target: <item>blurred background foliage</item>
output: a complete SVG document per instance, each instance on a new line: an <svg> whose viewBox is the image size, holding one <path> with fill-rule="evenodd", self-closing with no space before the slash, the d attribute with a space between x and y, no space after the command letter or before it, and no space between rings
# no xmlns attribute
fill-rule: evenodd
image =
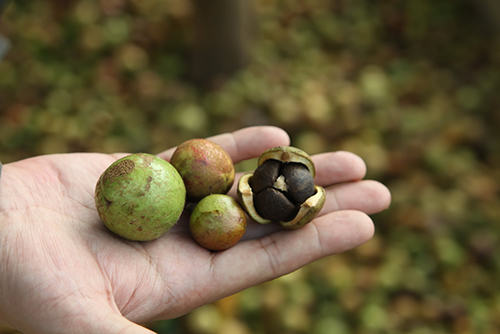
<svg viewBox="0 0 500 334"><path fill-rule="evenodd" d="M393 202L389 210L373 216L377 230L374 239L354 250L318 261L294 273L250 289L201 308L181 318L149 325L160 333L241 334L291 333L334 334L411 333L500 333L500 258L499 254L500 106L500 40L494 14L485 4L495 2L464 0L357 1L335 0L286 1L260 0L253 2L254 17L247 64L243 69L202 86L192 78L194 40L197 34L193 22L195 5L185 0L32 0L12 2L0 20L0 32L12 41L12 49L0 65L0 157L3 163L41 154L79 151L118 152L158 152L193 137L203 137L252 125L267 124L283 127L291 136L292 144L312 154L332 150L349 150L358 154L368 163L368 177L382 181L392 190ZM241 169L254 167L253 162L237 166Z"/></svg>

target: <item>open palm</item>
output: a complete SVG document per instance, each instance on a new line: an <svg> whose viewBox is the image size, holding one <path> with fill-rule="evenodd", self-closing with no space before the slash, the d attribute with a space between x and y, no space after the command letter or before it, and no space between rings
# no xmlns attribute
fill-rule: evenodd
<svg viewBox="0 0 500 334"><path fill-rule="evenodd" d="M94 153L51 155L37 157L5 165L0 188L0 321L26 333L152 333L135 323L178 317L202 305L295 270L319 258L355 247L368 240L373 235L373 224L367 214L375 213L389 206L390 196L388 189L376 181L360 181L365 175L365 165L359 157L347 152L323 153L313 157L317 171L316 182L327 189L327 201L321 213L313 222L298 230L280 231L276 225L266 226L250 223L243 241L223 252L210 252L197 245L189 235L186 215L165 235L151 242L131 242L111 234L99 220L94 203L94 187L99 176L109 165L124 154L109 155ZM225 148L235 162L259 156L264 150L276 146L289 144L289 138L282 130L271 127L252 127L210 138ZM168 160L172 153L172 149L158 155Z"/></svg>

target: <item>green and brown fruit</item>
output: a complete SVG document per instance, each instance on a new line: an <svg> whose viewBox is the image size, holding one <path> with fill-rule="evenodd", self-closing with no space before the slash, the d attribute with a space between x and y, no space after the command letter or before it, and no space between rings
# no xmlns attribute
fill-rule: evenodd
<svg viewBox="0 0 500 334"><path fill-rule="evenodd" d="M126 156L114 162L101 175L96 185L95 194L95 201L97 210L101 219L109 230L126 239L136 241L148 241L158 238L171 228L179 219L184 207L186 192L182 179L176 169L168 162L151 154L139 153Z"/></svg>
<svg viewBox="0 0 500 334"><path fill-rule="evenodd" d="M230 156L221 146L211 141L204 139L191 139L179 145L173 155L170 162L179 172L184 182L187 193L187 198L192 201L197 201L211 194L226 194L234 183L235 171L233 163Z"/></svg>
<svg viewBox="0 0 500 334"><path fill-rule="evenodd" d="M279 222L283 227L293 229L303 226L311 221L323 207L325 200L325 190L314 183L315 169L314 165L308 154L298 148L287 146L280 146L268 150L261 155L258 160L258 168L251 174L246 174L240 178L238 186L238 195L247 213L257 222L263 224L274 222Z"/></svg>
<svg viewBox="0 0 500 334"><path fill-rule="evenodd" d="M219 251L227 249L235 245L241 239L245 232L247 227L245 212L234 198L223 194L214 194L205 197L197 204L190 216L190 230L193 237L200 245L210 250Z"/></svg>

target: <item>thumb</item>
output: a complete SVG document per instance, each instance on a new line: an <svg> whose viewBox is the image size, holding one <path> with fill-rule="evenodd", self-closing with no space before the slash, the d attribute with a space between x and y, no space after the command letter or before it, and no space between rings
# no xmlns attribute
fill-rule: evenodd
<svg viewBox="0 0 500 334"><path fill-rule="evenodd" d="M34 322L24 322L21 326L12 326L24 333L54 334L59 333L90 334L154 334L156 333L127 319L120 314L113 311L109 312L102 312L98 315L94 311L84 312L77 316L73 316L64 317L58 321Z"/></svg>
<svg viewBox="0 0 500 334"><path fill-rule="evenodd" d="M113 312L108 316L103 318L100 323L96 323L92 324L92 333L96 333L123 334L153 334L156 333L127 319L121 315Z"/></svg>

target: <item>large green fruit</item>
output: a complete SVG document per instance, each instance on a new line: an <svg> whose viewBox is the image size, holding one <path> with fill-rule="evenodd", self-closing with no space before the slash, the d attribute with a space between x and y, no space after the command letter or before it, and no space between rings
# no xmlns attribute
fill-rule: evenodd
<svg viewBox="0 0 500 334"><path fill-rule="evenodd" d="M176 169L169 162L150 154L139 153L123 157L109 166L100 177L96 185L95 198L96 205L100 218L111 231L124 238L135 241L148 241L158 238L172 227L178 220L184 208L186 192L183 181Z"/></svg>

